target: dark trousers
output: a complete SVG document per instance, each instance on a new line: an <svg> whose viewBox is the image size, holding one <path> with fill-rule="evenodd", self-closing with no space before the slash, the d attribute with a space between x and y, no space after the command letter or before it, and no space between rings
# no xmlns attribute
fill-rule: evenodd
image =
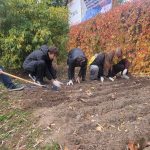
<svg viewBox="0 0 150 150"><path fill-rule="evenodd" d="M23 67L24 68L26 72L30 73L36 77L36 80L41 81L43 82L43 78L45 77L49 79L50 81L53 77L52 76L51 70L51 66L47 66L47 63L46 65L45 61L40 60L38 61L32 61L27 64L24 64ZM56 76L56 71L53 70L53 74L55 73Z"/></svg>
<svg viewBox="0 0 150 150"><path fill-rule="evenodd" d="M102 77L104 75L103 72L103 66L99 66L98 78L99 80L101 76Z"/></svg>
<svg viewBox="0 0 150 150"><path fill-rule="evenodd" d="M126 59L122 59L118 64L114 65L113 66L111 76L115 76L117 73L122 72L123 72L124 69L128 69L128 67L126 67L128 62L127 61Z"/></svg>
<svg viewBox="0 0 150 150"><path fill-rule="evenodd" d="M81 67L78 75L80 76L78 77L82 77L82 81L85 81L86 74L87 66L86 65Z"/></svg>
<svg viewBox="0 0 150 150"><path fill-rule="evenodd" d="M9 77L9 76L2 74L0 74L0 82L2 82L6 88L10 88L14 86L13 82L12 81ZM0 68L2 71L4 69L1 65Z"/></svg>
<svg viewBox="0 0 150 150"><path fill-rule="evenodd" d="M69 66L68 69L68 76L69 80L71 80L75 78L75 67L73 66ZM80 67L80 68L78 76L82 78L82 81L85 81L86 73L87 67L85 66L84 66Z"/></svg>

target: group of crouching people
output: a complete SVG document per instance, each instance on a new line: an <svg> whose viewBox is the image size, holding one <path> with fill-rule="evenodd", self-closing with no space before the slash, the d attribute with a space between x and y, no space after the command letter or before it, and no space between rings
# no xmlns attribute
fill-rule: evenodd
<svg viewBox="0 0 150 150"><path fill-rule="evenodd" d="M120 74L121 77L127 79L129 79L128 75L129 61L125 58L121 49L119 48L118 47L116 51L107 52L109 53L103 52L96 54L88 61L81 49L77 48L75 48L70 51L68 59L69 60L68 67L69 65L68 72L69 80L68 85L73 85L74 75L74 68L77 67L81 67L80 71L76 80L75 81L80 83L80 79L82 79L83 82L85 79L87 65L90 69L90 79L93 80L98 80L102 82L104 82L104 79L107 78L112 81L113 81L116 79L116 75ZM72 72L72 76L69 76L71 72ZM72 58L72 61L70 61L70 58ZM73 65L74 64L76 65Z"/></svg>
<svg viewBox="0 0 150 150"><path fill-rule="evenodd" d="M128 75L129 62L123 55L123 51L119 48L118 47L116 51L106 52L102 52L98 54L95 54L89 61L83 51L79 48L73 48L68 54L67 64L68 66L68 79L67 86L74 85L75 82L80 83L81 81L85 81L87 69L88 65L90 69L90 79L93 80L98 80L104 83L104 79L107 78L112 81L114 81L116 77L117 73L118 75L119 73L122 78L129 79ZM44 86L45 85L44 78L45 77L52 82L53 85L60 88L63 83L58 80L57 77L57 73L53 65L53 60L55 60L58 54L58 49L55 47L49 47L46 45L42 45L39 49L34 51L30 54L28 55L23 64L23 67L25 71L33 81L42 86ZM0 67L0 79L9 90L10 89L9 85L11 85L12 90L19 90L23 89L23 87L19 87L19 88L12 83L11 79L5 75L3 73L3 69L4 68ZM75 78L75 68L80 66L80 70L78 74L77 78Z"/></svg>

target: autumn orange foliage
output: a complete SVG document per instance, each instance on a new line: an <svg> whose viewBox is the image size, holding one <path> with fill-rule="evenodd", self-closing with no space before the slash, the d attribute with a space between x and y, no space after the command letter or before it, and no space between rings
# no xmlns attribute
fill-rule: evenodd
<svg viewBox="0 0 150 150"><path fill-rule="evenodd" d="M82 23L78 25L71 27L69 35L68 51L69 50L76 47L80 47L86 54L89 59L94 53L105 51L109 51L114 50L118 47L122 48L124 53L131 62L131 70L133 73L150 75L150 0L135 0L129 3L129 2L114 8L110 11L104 14L100 14L88 21Z"/></svg>

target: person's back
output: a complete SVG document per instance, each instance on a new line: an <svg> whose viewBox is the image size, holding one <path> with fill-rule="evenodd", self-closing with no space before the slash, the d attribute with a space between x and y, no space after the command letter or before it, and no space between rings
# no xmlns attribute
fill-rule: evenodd
<svg viewBox="0 0 150 150"><path fill-rule="evenodd" d="M103 68L105 60L105 53L101 52L103 53L100 53L96 55L95 54L93 58L92 56L92 61L91 59L89 64L90 66L90 79L93 80L104 80L103 77L104 76L103 73L104 68Z"/></svg>
<svg viewBox="0 0 150 150"><path fill-rule="evenodd" d="M76 80L76 82L80 83L80 79L82 76L82 81L86 80L85 79L87 66L87 59L83 51L79 48L75 48L73 49L69 52L67 61L68 69L68 73L69 83L68 81L67 85L73 85L73 81L75 74L75 67L80 67L80 70L78 76Z"/></svg>
<svg viewBox="0 0 150 150"><path fill-rule="evenodd" d="M97 66L105 64L104 63L105 57L105 53L99 53L90 65L97 65Z"/></svg>
<svg viewBox="0 0 150 150"><path fill-rule="evenodd" d="M93 80L101 80L103 83L104 79L104 76L109 78L112 82L114 80L110 77L110 73L109 73L111 68L112 62L112 60L114 56L114 51L112 51L108 53L104 52L100 53L97 55L96 55L95 59L92 60L90 64L90 79Z"/></svg>
<svg viewBox="0 0 150 150"><path fill-rule="evenodd" d="M29 66L29 64L31 61L35 61L42 60L46 62L46 61L50 61L48 57L48 53L49 47L46 45L41 46L39 49L38 49L29 54L25 60L23 64L23 68L26 70L33 71L33 66Z"/></svg>
<svg viewBox="0 0 150 150"><path fill-rule="evenodd" d="M75 48L71 50L68 55L68 63L72 63L76 61L77 58L85 58L86 57L83 51L79 48Z"/></svg>

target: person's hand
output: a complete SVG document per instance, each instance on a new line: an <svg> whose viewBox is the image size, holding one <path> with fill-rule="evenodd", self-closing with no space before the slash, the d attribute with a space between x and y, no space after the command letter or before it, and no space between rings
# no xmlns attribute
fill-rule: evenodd
<svg viewBox="0 0 150 150"><path fill-rule="evenodd" d="M68 86L73 85L73 81L71 80L70 79L68 83L67 81L67 84Z"/></svg>
<svg viewBox="0 0 150 150"><path fill-rule="evenodd" d="M4 73L3 72L1 68L0 70L0 74Z"/></svg>
<svg viewBox="0 0 150 150"><path fill-rule="evenodd" d="M77 77L76 80L77 83L80 83L80 77Z"/></svg>
<svg viewBox="0 0 150 150"><path fill-rule="evenodd" d="M57 80L54 81L56 81L61 85L63 85L63 83Z"/></svg>
<svg viewBox="0 0 150 150"><path fill-rule="evenodd" d="M122 74L125 75L127 74L128 70L126 69L124 69Z"/></svg>
<svg viewBox="0 0 150 150"><path fill-rule="evenodd" d="M109 80L113 82L114 82L114 78L110 77L109 76Z"/></svg>
<svg viewBox="0 0 150 150"><path fill-rule="evenodd" d="M103 83L104 81L104 77L100 77L101 82Z"/></svg>
<svg viewBox="0 0 150 150"><path fill-rule="evenodd" d="M53 80L52 83L56 86L60 88L61 86L62 84L63 86L63 83L57 80Z"/></svg>

